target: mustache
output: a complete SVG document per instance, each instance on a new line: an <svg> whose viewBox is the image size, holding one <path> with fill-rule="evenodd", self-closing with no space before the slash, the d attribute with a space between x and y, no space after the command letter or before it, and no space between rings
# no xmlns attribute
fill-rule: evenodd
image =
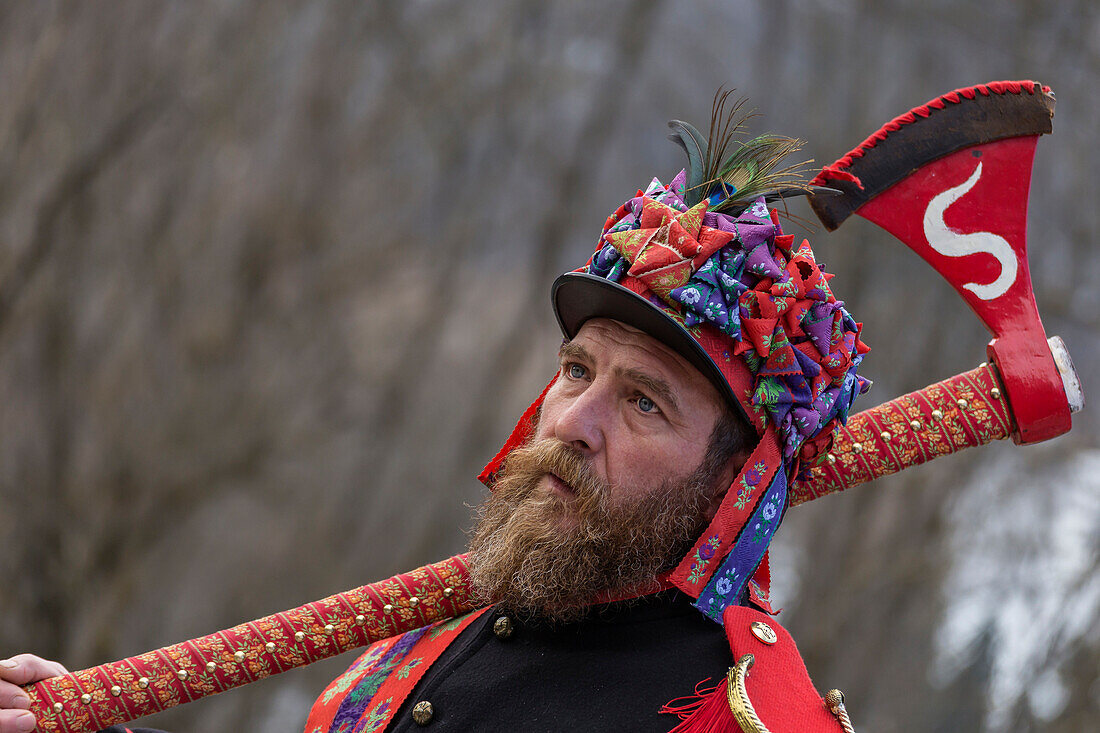
<svg viewBox="0 0 1100 733"><path fill-rule="evenodd" d="M554 438L548 438L528 444L515 450L509 455L503 473L516 478L527 478L533 490L538 482L534 481L546 474L552 474L571 487L578 501L588 503L610 495L610 485L596 474L587 458L578 450Z"/></svg>
<svg viewBox="0 0 1100 733"><path fill-rule="evenodd" d="M482 603L502 603L514 611L561 621L582 617L586 608L600 593L638 587L652 582L660 573L675 566L705 526L704 510L710 495L694 474L682 479L644 482L636 486L613 485L597 476L593 461L571 446L551 437L515 449L508 457L491 495L476 509L476 525L469 545L470 582ZM553 474L574 489L568 498L545 488L547 474Z"/></svg>

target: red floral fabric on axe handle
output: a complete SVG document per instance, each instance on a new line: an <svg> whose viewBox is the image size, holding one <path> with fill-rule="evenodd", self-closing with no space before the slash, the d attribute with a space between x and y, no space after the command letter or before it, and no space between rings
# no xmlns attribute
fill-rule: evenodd
<svg viewBox="0 0 1100 733"><path fill-rule="evenodd" d="M975 447L1009 437L1015 424L994 367L984 365L857 414L835 433L825 461L791 486L790 505L797 505L969 447Z"/></svg>
<svg viewBox="0 0 1100 733"><path fill-rule="evenodd" d="M348 651L471 610L465 556L459 555L437 563L223 631L138 656L42 681L26 688L31 700L31 709L38 719L38 730L53 733L86 733L148 715Z"/></svg>

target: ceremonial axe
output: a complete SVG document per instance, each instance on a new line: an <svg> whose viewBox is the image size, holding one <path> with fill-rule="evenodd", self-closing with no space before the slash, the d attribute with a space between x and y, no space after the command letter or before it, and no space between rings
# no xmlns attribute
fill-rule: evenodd
<svg viewBox="0 0 1100 733"><path fill-rule="evenodd" d="M1049 88L1032 81L990 83L952 91L893 119L842 158L824 168L811 183L840 191L811 196L811 207L828 230L836 230L853 212L883 227L916 252L949 282L994 336L986 349L991 363L856 415L837 433L825 463L791 488L793 505L965 448L1010 436L1019 444L1037 443L1060 435L1071 429L1071 414L1083 408L1083 389L1061 338L1047 338L1037 310L1027 259L1026 231L1027 203L1033 158L1039 135L1051 133L1055 99Z"/></svg>
<svg viewBox="0 0 1100 733"><path fill-rule="evenodd" d="M950 92L893 120L840 160L822 170L812 184L837 191L812 195L811 207L830 231L855 213L882 226L913 249L946 278L994 335L987 349L990 363L853 416L820 454L803 451L803 463L814 466L791 485L792 506L946 454L1009 436L1022 445L1047 440L1071 429L1071 414L1084 406L1081 386L1064 345L1058 337L1047 339L1036 308L1026 256L1026 203L1037 136L1050 132L1055 98L1047 87L1028 81L991 83ZM40 731L84 733L127 721L298 667L471 610L475 605L468 585L465 557L461 554L419 569L197 639L27 686Z"/></svg>

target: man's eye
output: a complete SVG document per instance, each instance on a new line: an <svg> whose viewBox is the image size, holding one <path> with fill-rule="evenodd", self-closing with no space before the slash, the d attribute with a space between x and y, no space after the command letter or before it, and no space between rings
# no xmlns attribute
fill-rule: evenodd
<svg viewBox="0 0 1100 733"><path fill-rule="evenodd" d="M582 365L574 363L568 365L567 369L569 377L573 379L582 379L586 377L588 371Z"/></svg>
<svg viewBox="0 0 1100 733"><path fill-rule="evenodd" d="M649 398L645 396L640 396L637 400L638 409L646 413L656 412L658 409L657 405Z"/></svg>

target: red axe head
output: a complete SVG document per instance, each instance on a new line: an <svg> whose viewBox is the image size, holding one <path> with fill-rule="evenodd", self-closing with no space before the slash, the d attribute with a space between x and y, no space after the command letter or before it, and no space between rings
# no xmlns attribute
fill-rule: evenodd
<svg viewBox="0 0 1100 733"><path fill-rule="evenodd" d="M812 183L837 188L840 194L818 194L810 199L814 211L830 231L854 212L888 230L915 251L945 277L994 335L987 352L999 369L1007 398L1018 425L1013 437L1017 443L1033 443L1054 437L1071 429L1071 402L1078 397L1057 366L1051 349L1063 348L1057 338L1049 346L1035 303L1026 254L1026 211L1033 157L1038 135L1050 133L1055 99L1049 88L1032 81L991 83L950 92L893 120L844 157L822 171Z"/></svg>

